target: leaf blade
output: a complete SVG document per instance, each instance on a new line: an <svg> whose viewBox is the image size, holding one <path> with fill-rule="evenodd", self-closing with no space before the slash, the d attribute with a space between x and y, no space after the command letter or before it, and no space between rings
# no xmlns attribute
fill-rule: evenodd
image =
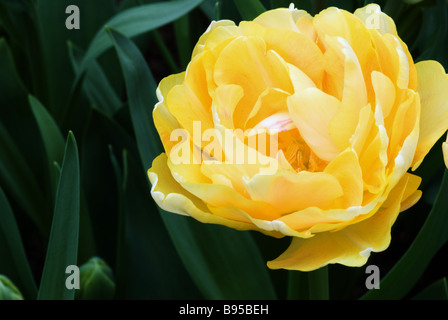
<svg viewBox="0 0 448 320"><path fill-rule="evenodd" d="M77 265L77 259L79 228L80 192L79 169L79 160L78 151L74 135L70 132L67 139L61 173L56 198L53 221L41 282L38 295L39 300L67 299L74 300L74 290L68 290L65 286L66 277L65 272L68 265Z"/></svg>
<svg viewBox="0 0 448 320"><path fill-rule="evenodd" d="M0 261L8 261L9 263L0 265L0 274L5 274L16 284L27 299L34 299L37 295L37 288L26 256L21 237L14 215L6 197L1 187L0 188L0 256Z"/></svg>
<svg viewBox="0 0 448 320"><path fill-rule="evenodd" d="M259 15L266 11L266 10L262 3L258 0L234 0L234 2L241 16L244 20L252 20L258 16Z"/></svg>
<svg viewBox="0 0 448 320"><path fill-rule="evenodd" d="M134 7L126 10L118 14L109 20L105 25L118 31L129 38L155 29L173 21L187 13L200 4L204 0L179 0L168 2L160 2ZM103 27L98 32L90 44L88 49L81 64L80 73L84 70L88 63L113 45Z"/></svg>

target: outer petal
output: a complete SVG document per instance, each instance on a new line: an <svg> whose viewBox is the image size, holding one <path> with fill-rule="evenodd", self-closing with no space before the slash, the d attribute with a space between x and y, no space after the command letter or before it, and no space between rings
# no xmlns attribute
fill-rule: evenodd
<svg viewBox="0 0 448 320"><path fill-rule="evenodd" d="M444 160L445 165L448 169L448 137L447 135L447 140L442 144L442 148Z"/></svg>
<svg viewBox="0 0 448 320"><path fill-rule="evenodd" d="M300 31L296 23L299 20L303 17L311 19L311 17L306 11L302 10L293 10L283 8L271 10L265 12L253 20L257 23L265 27L286 30L290 30L300 32Z"/></svg>
<svg viewBox="0 0 448 320"><path fill-rule="evenodd" d="M334 200L342 196L343 192L338 180L330 174L321 172L317 172L313 173L305 171L294 173L285 171L279 172L274 175L267 175L261 174L255 175L251 180L246 180L245 185L252 200L264 201L278 207L282 211L282 215L313 206L329 208Z"/></svg>
<svg viewBox="0 0 448 320"><path fill-rule="evenodd" d="M191 165L175 164L168 160L167 164L175 181L183 187L187 191L203 201L208 205L214 207L236 207L241 209L253 217L258 219L269 220L273 220L279 217L279 209L263 201L257 201L249 199L237 192L235 189L224 184L211 184L209 179L202 173L199 165Z"/></svg>
<svg viewBox="0 0 448 320"><path fill-rule="evenodd" d="M218 21L212 21L208 28L205 32L199 39L194 49L192 54L192 58L193 58L198 54L202 52L207 41L211 33L216 29L223 26L226 27L235 27L235 23L233 21L227 20L222 20ZM229 28L227 28L222 28L222 30L225 30Z"/></svg>
<svg viewBox="0 0 448 320"><path fill-rule="evenodd" d="M174 179L167 165L167 155L163 153L153 160L153 165L148 171L148 176L152 185L151 194L158 206L164 210L182 215L190 216L203 223L211 223L224 225L239 230L251 230L258 229L252 224L226 219L222 217L211 214L206 205L199 199L182 188Z"/></svg>
<svg viewBox="0 0 448 320"><path fill-rule="evenodd" d="M423 61L416 64L418 79L418 92L420 96L421 106L420 134L416 151L413 162L413 171L417 168L431 148L448 128L448 77L442 65L435 61Z"/></svg>
<svg viewBox="0 0 448 320"><path fill-rule="evenodd" d="M183 82L185 76L185 72L182 73L171 75L163 79L160 83L158 87L156 92L159 102L155 106L153 113L153 117L155 126L158 132L165 150L168 154L171 150L171 148L177 143L170 140L170 136L173 130L180 128L180 124L168 110L166 107L166 98L169 92L174 86L179 85Z"/></svg>
<svg viewBox="0 0 448 320"><path fill-rule="evenodd" d="M372 3L365 6L365 7L357 9L353 14L358 17L368 29L375 29L382 34L391 33L397 36L396 26L392 18L391 18L386 14L382 12L380 6Z"/></svg>
<svg viewBox="0 0 448 320"><path fill-rule="evenodd" d="M333 232L325 232L308 239L294 238L289 248L279 257L272 261L268 262L268 267L274 269L282 268L293 270L310 271L332 263L338 263L350 266L360 266L366 263L371 251L377 252L385 250L388 246L390 242L390 234L391 228L400 210L401 202L407 186L409 177L406 175L400 182L390 195L393 200L389 207L383 209L368 219L352 225L339 231Z"/></svg>

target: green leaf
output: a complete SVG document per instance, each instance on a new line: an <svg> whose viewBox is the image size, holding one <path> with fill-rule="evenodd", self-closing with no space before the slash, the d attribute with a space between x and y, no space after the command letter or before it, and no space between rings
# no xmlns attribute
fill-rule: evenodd
<svg viewBox="0 0 448 320"><path fill-rule="evenodd" d="M50 177L50 181L52 192L52 196L56 194L57 183L59 179L59 175L57 171L54 167L54 162L61 163L64 152L64 140L59 128L52 117L38 99L31 95L29 95L29 102L33 113L36 119L42 138L45 150Z"/></svg>
<svg viewBox="0 0 448 320"><path fill-rule="evenodd" d="M157 151L162 149L160 140L153 124L151 108L157 100L156 93L157 85L148 67L144 58L136 46L127 38L116 31L108 28L118 54L124 75L129 101L130 111L135 132L137 133L136 138L144 168L149 168Z"/></svg>
<svg viewBox="0 0 448 320"><path fill-rule="evenodd" d="M445 277L431 284L416 295L411 299L413 300L448 300L448 291L447 280Z"/></svg>
<svg viewBox="0 0 448 320"><path fill-rule="evenodd" d="M70 290L66 288L66 279L68 275L64 273L69 265L77 265L78 240L79 232L80 189L80 181L78 151L74 135L70 132L68 136L65 148L64 157L61 174L57 191L53 220L41 282L38 295L38 300L52 300L56 299L73 300L75 295L74 290Z"/></svg>
<svg viewBox="0 0 448 320"><path fill-rule="evenodd" d="M160 2L134 7L124 11L116 15L105 24L128 37L132 37L155 29L171 22L186 14L200 4L204 0L176 0L178 1ZM111 40L108 36L105 29L101 28L91 42L81 65L81 72L85 69L90 62L113 45Z"/></svg>
<svg viewBox="0 0 448 320"><path fill-rule="evenodd" d="M37 184L38 178L45 167L43 146L39 138L39 134L35 119L28 104L27 96L28 92L17 70L12 51L5 39L1 37L0 42L0 130L2 151L0 155L0 180L6 194L26 212L37 225L42 235L46 236L50 222L46 220L50 213L50 207L44 196L46 188Z"/></svg>
<svg viewBox="0 0 448 320"><path fill-rule="evenodd" d="M118 228L116 273L117 287L117 299L191 299L202 298L182 264L169 237L155 205L149 195L149 190L145 175L141 174L141 166L133 161L129 153L124 149L122 163L123 169L121 170L117 159L111 150L111 158L119 187L118 194L120 214ZM150 290L146 288L159 288L156 290Z"/></svg>
<svg viewBox="0 0 448 320"><path fill-rule="evenodd" d="M176 39L177 47L177 51L178 51L182 69L185 70L185 69L190 61L191 56L192 52L192 47L190 39L190 23L189 16L185 15L174 22L174 27Z"/></svg>
<svg viewBox="0 0 448 320"><path fill-rule="evenodd" d="M83 84L83 89L92 105L100 110L110 117L122 106L121 101L110 83L100 64L93 60L87 69ZM70 59L75 72L75 73L79 73L81 61L84 55L84 51L71 42L68 42L68 46Z"/></svg>
<svg viewBox="0 0 448 320"><path fill-rule="evenodd" d="M74 1L70 0L35 0L36 27L35 28L38 33L38 46L30 48L32 53L42 53L42 57L38 63L45 72L40 74L36 75L38 81L46 80L47 84L47 99L43 99L41 95L36 95L49 109L54 118L59 122L64 114L68 97L71 89L71 81L75 75L71 67L68 53L67 40L69 40L81 47L85 49L99 27L115 13L115 5L113 1L109 0L78 0ZM80 12L80 30L75 29L71 30L67 29L65 24L66 20L69 16L65 11L69 5L77 5Z"/></svg>
<svg viewBox="0 0 448 320"><path fill-rule="evenodd" d="M288 270L288 276L287 299L290 300L309 300L309 280L308 273L294 270Z"/></svg>
<svg viewBox="0 0 448 320"><path fill-rule="evenodd" d="M14 6L10 0L0 2L0 20L11 40L11 44L20 62L19 66L24 82L30 91L39 95L46 96L46 84L45 69L42 63L42 57L39 45L39 40L38 31L36 27L34 1L26 0L14 0Z"/></svg>
<svg viewBox="0 0 448 320"><path fill-rule="evenodd" d="M403 2L407 4L414 5L423 1L424 0L402 0Z"/></svg>
<svg viewBox="0 0 448 320"><path fill-rule="evenodd" d="M220 6L220 4L216 4L220 1L218 0L205 0L201 3L200 8L204 14L208 17L209 20L219 20L217 19L216 18L216 6Z"/></svg>
<svg viewBox="0 0 448 320"><path fill-rule="evenodd" d="M445 196L448 194L448 171L445 170L441 186L435 203L423 226L413 242L402 258L398 261L381 282L379 290L371 290L362 297L364 299L401 299L410 291L417 282L437 252L448 240L448 197Z"/></svg>
<svg viewBox="0 0 448 320"><path fill-rule="evenodd" d="M314 300L329 300L329 294L328 271L328 266L324 266L319 269L309 272L308 273L308 279L309 285L308 283L309 293L309 299Z"/></svg>
<svg viewBox="0 0 448 320"><path fill-rule="evenodd" d="M35 96L29 95L29 102L39 128L42 138L45 150L50 178L52 201L53 203L55 197L60 176L60 170L59 165L63 160L65 144L61 131L51 115ZM80 231L79 248L80 258L88 258L92 256L95 245L91 228L90 218L83 191L81 189L80 220Z"/></svg>
<svg viewBox="0 0 448 320"><path fill-rule="evenodd" d="M8 263L0 263L0 274L5 274L18 286L27 299L35 299L37 295L37 288L26 256L21 237L15 218L8 201L1 187L0 188L0 261L5 261Z"/></svg>
<svg viewBox="0 0 448 320"><path fill-rule="evenodd" d="M40 188L34 175L6 129L0 124L0 144L1 148L0 157L0 181L7 192L23 210L27 213L30 218L36 225L42 236L46 236L47 232L46 215L44 198Z"/></svg>
<svg viewBox="0 0 448 320"><path fill-rule="evenodd" d="M258 16L259 15L266 11L266 10L262 3L258 0L234 0L234 2L243 20L252 20Z"/></svg>
<svg viewBox="0 0 448 320"><path fill-rule="evenodd" d="M179 255L193 280L206 298L219 299L255 299L259 298L270 299L275 298L275 293L265 263L262 258L259 250L249 232L240 232L220 226L204 225L185 217L167 213L160 209L162 218L170 234ZM161 152L159 139L152 122L151 109L147 107L155 104L156 99L154 95L155 85L144 59L136 46L129 39L112 29L108 29L119 57L125 80L129 102L132 120L144 168L150 168L153 159ZM142 175L147 175L143 170Z"/></svg>

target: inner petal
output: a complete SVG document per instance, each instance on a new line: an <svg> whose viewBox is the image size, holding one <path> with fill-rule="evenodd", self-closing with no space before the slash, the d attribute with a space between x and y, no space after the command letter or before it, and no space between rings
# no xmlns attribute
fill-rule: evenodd
<svg viewBox="0 0 448 320"><path fill-rule="evenodd" d="M244 96L234 111L240 116L236 120L235 127L243 128L246 120L261 93L267 88L277 88L292 93L293 89L289 75L289 70L286 64L278 54L271 50L266 50L266 45L262 38L255 37L238 37L229 43L222 51L216 62L214 72L214 80L217 85L235 84L241 86L244 91Z"/></svg>

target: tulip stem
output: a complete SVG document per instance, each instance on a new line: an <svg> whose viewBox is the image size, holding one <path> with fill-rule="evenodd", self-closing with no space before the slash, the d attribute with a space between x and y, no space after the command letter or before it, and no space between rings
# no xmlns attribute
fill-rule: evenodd
<svg viewBox="0 0 448 320"><path fill-rule="evenodd" d="M288 271L288 287L287 300L304 300L308 299L308 277L307 273L298 271Z"/></svg>
<svg viewBox="0 0 448 320"><path fill-rule="evenodd" d="M329 290L328 271L328 267L326 266L317 270L309 272L308 276L309 294L309 300L329 300Z"/></svg>

